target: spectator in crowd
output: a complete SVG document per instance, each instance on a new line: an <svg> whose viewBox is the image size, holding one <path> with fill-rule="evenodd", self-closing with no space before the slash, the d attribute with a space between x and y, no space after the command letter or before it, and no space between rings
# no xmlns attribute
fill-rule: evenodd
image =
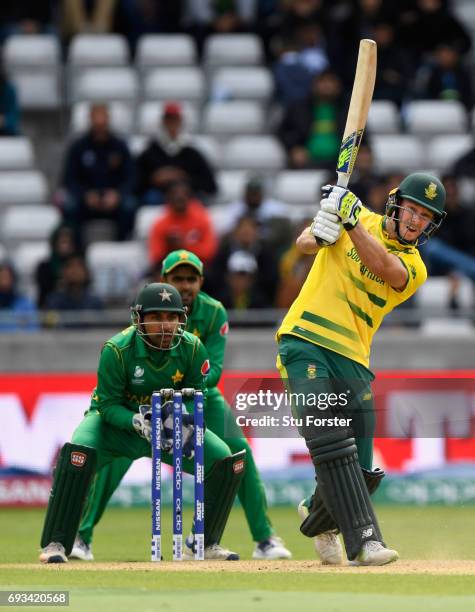
<svg viewBox="0 0 475 612"><path fill-rule="evenodd" d="M286 112L278 131L278 135L288 154L288 167L295 169L314 168L331 169L335 167L341 141L346 113L346 107L342 100L342 87L340 79L331 69L326 69L313 79L311 95L304 101L291 105Z"/></svg>
<svg viewBox="0 0 475 612"><path fill-rule="evenodd" d="M46 297L45 308L48 310L69 311L88 310L97 310L102 308L102 301L90 291L90 275L85 261L82 255L76 254L71 254L63 263L56 289Z"/></svg>
<svg viewBox="0 0 475 612"><path fill-rule="evenodd" d="M116 30L126 36L133 53L140 36L147 34L180 32L184 2L181 0L161 0L158 2L154 0L119 0L117 9Z"/></svg>
<svg viewBox="0 0 475 612"><path fill-rule="evenodd" d="M416 3L407 2L407 9L401 10L400 15L400 32L399 43L408 48L412 55L412 65L417 66L424 55L433 53L439 45L447 45L455 49L464 57L471 48L471 38L466 28L451 12L445 0L416 0Z"/></svg>
<svg viewBox="0 0 475 612"><path fill-rule="evenodd" d="M288 41L273 69L276 86L277 99L286 106L299 102L307 98L311 90L313 78L329 67L329 61L325 50L319 25L314 22L301 24L295 31L294 37Z"/></svg>
<svg viewBox="0 0 475 612"><path fill-rule="evenodd" d="M201 260L207 264L212 260L216 252L217 242L210 215L201 202L192 195L189 185L185 180L172 182L168 187L165 207L162 213L152 226L149 237L149 259L152 265L160 262L168 252L179 249L185 249L194 252Z"/></svg>
<svg viewBox="0 0 475 612"><path fill-rule="evenodd" d="M62 0L61 5L61 15L60 20L61 32L64 39L68 42L75 34L92 33L109 33L113 31L117 0Z"/></svg>
<svg viewBox="0 0 475 612"><path fill-rule="evenodd" d="M379 182L379 177L373 168L375 168L374 159L371 148L367 139L363 138L358 154L353 172L351 181L353 190L358 194L362 202L367 205L368 192L376 182Z"/></svg>
<svg viewBox="0 0 475 612"><path fill-rule="evenodd" d="M133 228L135 209L135 200L132 194L133 178L133 169L132 160L127 143L111 131L108 108L103 104L92 104L90 111L90 128L87 133L73 142L66 154L66 158L62 181L66 194L64 209L65 218L77 227L80 237L83 237L85 227L91 221L100 219L110 221L114 228L116 239L121 240L127 238Z"/></svg>
<svg viewBox="0 0 475 612"><path fill-rule="evenodd" d="M7 77L2 66L0 66L0 136L13 136L19 134L19 126L20 112L17 94L14 86Z"/></svg>
<svg viewBox="0 0 475 612"><path fill-rule="evenodd" d="M444 44L437 47L430 60L421 67L416 76L415 93L420 98L427 99L458 100L463 103L467 110L471 110L474 98L471 71L464 66L458 50L448 45Z"/></svg>
<svg viewBox="0 0 475 612"><path fill-rule="evenodd" d="M396 43L396 32L393 23L386 21L381 21L374 24L372 31L369 37L375 40L377 44L377 73L373 98L379 100L390 100L396 103L400 107L407 93L408 82L410 75L410 63L408 53Z"/></svg>
<svg viewBox="0 0 475 612"><path fill-rule="evenodd" d="M455 310L459 307L458 293L460 285L460 277L465 276L475 282L475 244L473 232L475 227L475 215L471 209L462 206L456 178L452 175L445 175L442 179L446 192L446 204L447 216L438 232L435 244L429 246L432 239L423 247L423 255L427 262L431 275L438 276L447 276L449 280L449 307Z"/></svg>
<svg viewBox="0 0 475 612"><path fill-rule="evenodd" d="M280 278L277 290L276 305L279 308L285 309L289 308L298 295L303 284L314 262L314 257L303 254L297 249L296 240L303 230L311 224L312 219L308 219L298 227L298 232L294 232L294 239L289 247L282 256L279 262L279 274Z"/></svg>
<svg viewBox="0 0 475 612"><path fill-rule="evenodd" d="M12 264L5 260L0 262L0 332L27 331L33 331L38 329L38 316L37 311L33 303L19 292L17 288L17 279L15 270Z"/></svg>
<svg viewBox="0 0 475 612"><path fill-rule="evenodd" d="M267 301L258 280L259 272L257 260L253 254L246 251L234 251L230 256L227 262L227 266L220 293L220 300L227 309L244 310L258 308L265 308L273 305Z"/></svg>
<svg viewBox="0 0 475 612"><path fill-rule="evenodd" d="M2 0L0 4L0 45L6 37L12 34L38 34L50 32L53 28L53 23L55 15L55 9L59 3L58 0Z"/></svg>
<svg viewBox="0 0 475 612"><path fill-rule="evenodd" d="M245 32L252 28L256 13L256 2L247 0L186 0L183 15L183 23L185 30L195 38L199 53L201 54L204 41L209 34L221 34Z"/></svg>
<svg viewBox="0 0 475 612"><path fill-rule="evenodd" d="M62 222L53 232L50 238L50 256L38 264L35 274L38 293L38 297L37 302L40 309L44 307L48 295L55 290L64 263L68 258L74 254L80 254L82 250L76 238L76 234L71 226Z"/></svg>
<svg viewBox="0 0 475 612"><path fill-rule="evenodd" d="M169 102L164 107L161 124L156 137L148 146L139 157L137 161L138 182L137 187L138 196L141 204L161 204L164 200L164 195L170 183L179 180L188 180L194 193L201 197L211 196L216 193L217 187L213 170L203 155L194 147L190 143L190 139L183 131L183 114L181 105L174 102Z"/></svg>
<svg viewBox="0 0 475 612"><path fill-rule="evenodd" d="M258 224L260 238L270 247L277 250L281 250L286 247L290 236L290 225L289 221L290 211L290 206L267 195L265 179L261 176L256 175L248 177L242 197L226 206L226 215L221 225L220 229L223 234L231 232L241 217L246 216L252 216Z"/></svg>
<svg viewBox="0 0 475 612"><path fill-rule="evenodd" d="M278 279L278 271L276 255L264 242L260 237L258 224L253 216L246 215L240 219L231 233L224 236L221 242L213 264L212 274L209 280L211 294L219 296L225 286L229 259L236 251L250 253L257 262L257 269L252 272L262 297L262 301L268 307L273 307Z"/></svg>
<svg viewBox="0 0 475 612"><path fill-rule="evenodd" d="M475 176L475 145L454 162L451 173L457 178L464 178L473 179Z"/></svg>

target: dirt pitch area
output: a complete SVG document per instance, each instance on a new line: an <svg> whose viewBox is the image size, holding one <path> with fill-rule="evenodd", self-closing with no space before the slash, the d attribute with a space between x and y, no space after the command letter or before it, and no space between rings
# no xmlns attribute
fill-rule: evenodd
<svg viewBox="0 0 475 612"><path fill-rule="evenodd" d="M164 561L159 563L135 562L83 563L70 562L66 564L53 565L27 564L0 564L0 570L5 569L42 569L55 572L68 571L118 571L131 572L135 571L156 572L164 571L189 572L233 572L254 573L258 572L267 573L299 573L312 572L338 574L353 574L370 573L400 575L475 575L475 560L454 560L450 561L428 560L417 560L403 561L379 567L322 566L318 561L295 561L272 561L200 562L178 562Z"/></svg>

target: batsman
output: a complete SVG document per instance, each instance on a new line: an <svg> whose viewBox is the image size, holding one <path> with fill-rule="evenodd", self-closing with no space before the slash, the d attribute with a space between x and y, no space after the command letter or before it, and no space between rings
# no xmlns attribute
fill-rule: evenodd
<svg viewBox="0 0 475 612"><path fill-rule="evenodd" d="M302 428L299 433L304 437L315 471L317 484L314 494L299 505L299 514L303 520L301 530L304 535L315 538L315 548L324 564L341 564L343 560L342 548L337 533L341 532L350 565L382 565L398 560L398 553L385 545L370 497L385 473L372 467L375 419L371 382L375 378L369 367L371 342L386 314L413 295L428 276L417 247L431 237L444 220L445 190L438 178L424 173L415 173L408 176L389 195L384 216L366 210L356 195L342 186L324 185L319 210L311 226L307 227L296 240L300 252L316 257L300 293L288 311L277 333L279 347L277 366L287 388L310 398L310 392L331 394L339 400L327 411L332 415L348 415L352 421L350 427ZM297 410L310 410L307 406Z"/></svg>
<svg viewBox="0 0 475 612"><path fill-rule="evenodd" d="M206 380L208 388L205 409L206 427L223 440L233 453L246 452L246 469L238 493L255 545L252 558L261 559L291 558L291 553L276 535L268 516L265 489L256 466L248 441L234 420L231 409L217 386L222 373L225 349L229 327L227 313L222 304L201 290L204 279L203 262L193 253L184 249L170 252L161 264L161 280L172 285L178 290L187 309L186 330L202 341L210 357L210 370ZM94 527L100 519L111 496L132 463L130 458L121 458L110 463L97 474L72 552L70 557L85 560L93 560L91 543ZM184 546L184 558L191 558L193 553L189 537ZM177 371L176 376L181 377L181 372Z"/></svg>
<svg viewBox="0 0 475 612"><path fill-rule="evenodd" d="M185 331L186 313L180 294L175 287L166 283L150 283L141 290L132 309L132 325L105 342L100 355L96 387L93 391L89 410L73 434L72 441L63 446L55 470L54 479L41 538L42 549L39 560L45 563L65 563L71 552L83 510L95 473L115 460L125 458L128 462L143 457L151 456L151 422L142 406L150 405L152 392L165 388L181 389L186 387L202 390L206 397L206 378L210 369L208 353L198 337ZM240 558L237 554L221 546L220 542L235 497L245 471L246 450L233 455L227 445L208 428L204 439L205 461L205 559L234 560ZM183 430L184 450L183 470L191 474L194 469L191 423ZM164 462L171 464L170 445L162 444ZM188 548L193 549L193 535Z"/></svg>

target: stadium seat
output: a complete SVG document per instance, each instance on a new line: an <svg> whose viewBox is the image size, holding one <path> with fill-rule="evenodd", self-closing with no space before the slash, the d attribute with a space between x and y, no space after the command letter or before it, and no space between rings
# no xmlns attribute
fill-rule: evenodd
<svg viewBox="0 0 475 612"><path fill-rule="evenodd" d="M419 288L415 295L416 304L419 308L430 310L430 308L443 308L449 306L450 286L450 280L446 277L429 277L425 283ZM459 289L457 294L461 308L471 308L475 305L474 298L474 290L472 280L461 276Z"/></svg>
<svg viewBox="0 0 475 612"><path fill-rule="evenodd" d="M144 135L135 134L130 136L128 140L128 144L131 154L136 157L142 153L146 147L150 139Z"/></svg>
<svg viewBox="0 0 475 612"><path fill-rule="evenodd" d="M196 64L196 51L195 44L191 36L184 34L152 34L142 36L138 42L136 54L136 66L142 72L161 66L188 66Z"/></svg>
<svg viewBox="0 0 475 612"><path fill-rule="evenodd" d="M450 170L455 161L474 146L473 136L469 134L458 134L454 135L447 135L434 137L429 142L427 147L428 157L428 162L431 167L443 172Z"/></svg>
<svg viewBox="0 0 475 612"><path fill-rule="evenodd" d="M428 136L445 133L454 134L462 134L466 132L468 125L468 120L467 113L464 106L459 101L451 100L419 100L410 102L407 106L406 113L406 122L409 133L421 136Z"/></svg>
<svg viewBox="0 0 475 612"><path fill-rule="evenodd" d="M60 45L59 41L55 36L47 35L12 35L6 40L3 51L3 61L7 71L17 88L20 104L23 109L32 110L50 110L57 109L61 104L61 84Z"/></svg>
<svg viewBox="0 0 475 612"><path fill-rule="evenodd" d="M48 186L45 177L41 172L35 171L18 171L16 172L0 172L0 206L4 207L8 205L21 204L30 204L34 203L43 204L47 202L48 194Z"/></svg>
<svg viewBox="0 0 475 612"><path fill-rule="evenodd" d="M192 135L191 144L203 154L211 165L215 167L218 167L222 158L222 152L219 144L214 137L208 135L196 134L197 135Z"/></svg>
<svg viewBox="0 0 475 612"><path fill-rule="evenodd" d="M383 173L394 172L414 172L415 170L427 165L426 154L426 149L417 137L410 135L374 135L371 139L371 143L377 172Z"/></svg>
<svg viewBox="0 0 475 612"><path fill-rule="evenodd" d="M145 102L140 107L138 111L137 126L139 134L153 135L157 132L161 119L164 102ZM199 115L195 106L188 102L182 102L184 121L184 127L187 132L195 132L198 127L199 121Z"/></svg>
<svg viewBox="0 0 475 612"><path fill-rule="evenodd" d="M34 168L34 153L32 143L28 138L22 137L0 137L0 171L7 170L28 170Z"/></svg>
<svg viewBox="0 0 475 612"><path fill-rule="evenodd" d="M32 298L35 293L35 285L34 278L36 269L39 263L50 255L50 245L49 241L39 241L33 242L29 241L21 243L11 251L11 258L14 263L19 279L19 286L21 291L25 291Z"/></svg>
<svg viewBox="0 0 475 612"><path fill-rule="evenodd" d="M144 247L139 241L131 241L127 242L96 242L88 246L86 259L93 278L93 291L107 303L128 297L144 273L147 266L147 260Z"/></svg>
<svg viewBox="0 0 475 612"><path fill-rule="evenodd" d="M212 68L225 65L242 65L247 66L256 65L262 63L264 57L262 43L256 34L213 34L208 37L205 42L203 56L204 66Z"/></svg>
<svg viewBox="0 0 475 612"><path fill-rule="evenodd" d="M290 204L308 204L314 206L313 217L317 211L316 206L320 199L320 188L329 181L329 173L324 170L293 170L280 172L275 181L275 195L277 199Z"/></svg>
<svg viewBox="0 0 475 612"><path fill-rule="evenodd" d="M220 68L213 76L211 82L211 97L215 99L232 99L237 100L242 99L266 102L271 98L274 88L272 76L270 72L267 68L259 66L254 66L245 68L237 67Z"/></svg>
<svg viewBox="0 0 475 612"><path fill-rule="evenodd" d="M137 77L134 70L130 68L99 68L95 69L88 69L81 73L78 77L74 87L74 101L108 102L113 101L121 101L129 103L133 103L138 93L138 86Z"/></svg>
<svg viewBox="0 0 475 612"><path fill-rule="evenodd" d="M58 210L52 206L46 205L16 205L8 208L4 213L1 226L0 231L4 244L11 247L20 242L29 240L34 241L42 240L43 241L48 240L55 227L59 224L61 216Z"/></svg>
<svg viewBox="0 0 475 612"><path fill-rule="evenodd" d="M370 136L373 134L397 134L400 130L400 117L398 109L395 103L389 100L373 100L370 107L367 122L367 126Z"/></svg>
<svg viewBox="0 0 475 612"><path fill-rule="evenodd" d="M70 68L89 68L120 66L126 66L129 62L129 48L125 37L117 34L79 34L74 36L69 46L68 57L67 61Z"/></svg>
<svg viewBox="0 0 475 612"><path fill-rule="evenodd" d="M242 197L246 181L249 175L248 171L242 170L222 170L217 173L217 181L219 190L216 199L217 202L225 204L224 203L230 202Z"/></svg>
<svg viewBox="0 0 475 612"><path fill-rule="evenodd" d="M111 124L113 130L121 134L128 134L132 132L133 125L134 121L132 109L128 105L121 102L112 102L108 105ZM89 129L89 116L91 103L85 102L79 102L73 105L71 116L71 132L74 134L82 133Z"/></svg>
<svg viewBox="0 0 475 612"><path fill-rule="evenodd" d="M138 209L135 220L134 231L134 235L136 239L145 242L147 242L151 227L156 219L161 213L162 207L160 206L143 206Z"/></svg>
<svg viewBox="0 0 475 612"><path fill-rule="evenodd" d="M162 68L151 71L144 77L144 95L146 100L172 100L181 101L186 100L198 103L202 101L205 90L205 86L203 74L200 68L194 67L181 67L177 68Z"/></svg>
<svg viewBox="0 0 475 612"><path fill-rule="evenodd" d="M231 139L224 147L222 159L218 165L223 168L234 169L265 170L274 171L281 170L285 165L285 153L279 141L274 136L239 136Z"/></svg>
<svg viewBox="0 0 475 612"><path fill-rule="evenodd" d="M232 101L230 102L211 102L205 107L203 117L203 128L206 133L219 137L226 137L231 135L250 134L256 134L264 132L265 122L265 116L262 107L257 103L249 101Z"/></svg>

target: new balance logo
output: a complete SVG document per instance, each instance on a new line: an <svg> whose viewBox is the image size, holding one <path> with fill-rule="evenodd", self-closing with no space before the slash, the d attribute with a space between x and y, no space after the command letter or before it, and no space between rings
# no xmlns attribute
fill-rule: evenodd
<svg viewBox="0 0 475 612"><path fill-rule="evenodd" d="M371 537L373 534L373 528L367 528L362 531L362 539L365 539Z"/></svg>

